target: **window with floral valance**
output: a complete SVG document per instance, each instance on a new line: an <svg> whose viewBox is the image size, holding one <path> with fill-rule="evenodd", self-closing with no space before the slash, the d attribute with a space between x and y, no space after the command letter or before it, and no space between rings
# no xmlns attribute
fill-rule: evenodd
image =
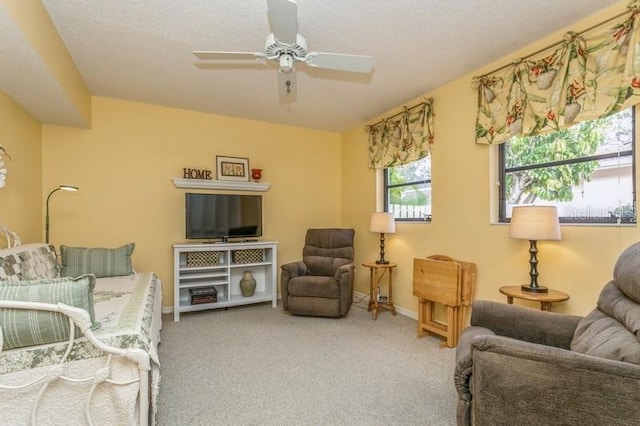
<svg viewBox="0 0 640 426"><path fill-rule="evenodd" d="M403 165L429 156L434 139L433 134L433 97L411 108L404 108L402 112L372 125L365 127L369 137L369 152L370 168L378 169Z"/></svg>
<svg viewBox="0 0 640 426"><path fill-rule="evenodd" d="M478 108L476 122L476 144L499 144L516 135L532 136L564 129L578 122L606 117L628 107L640 103L640 35L639 24L640 0L632 0L628 6L628 11L581 33L568 32L560 42L531 56L485 75L474 78L473 83L478 92Z"/></svg>

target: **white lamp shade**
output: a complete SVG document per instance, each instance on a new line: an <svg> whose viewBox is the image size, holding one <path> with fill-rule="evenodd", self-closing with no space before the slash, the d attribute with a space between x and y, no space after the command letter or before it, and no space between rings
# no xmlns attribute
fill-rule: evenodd
<svg viewBox="0 0 640 426"><path fill-rule="evenodd" d="M556 206L515 206L512 211L511 222L509 232L509 238L529 240L537 241L542 240L561 240L561 233Z"/></svg>
<svg viewBox="0 0 640 426"><path fill-rule="evenodd" d="M68 191L70 191L74 192L79 190L79 188L71 185L60 185L58 189Z"/></svg>
<svg viewBox="0 0 640 426"><path fill-rule="evenodd" d="M370 231L380 233L395 233L395 222L394 217L392 213L382 212L378 212L371 215L370 224Z"/></svg>

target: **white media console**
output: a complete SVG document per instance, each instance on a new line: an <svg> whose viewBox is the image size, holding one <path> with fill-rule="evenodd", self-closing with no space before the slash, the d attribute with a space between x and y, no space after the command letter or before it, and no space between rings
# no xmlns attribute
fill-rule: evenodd
<svg viewBox="0 0 640 426"><path fill-rule="evenodd" d="M273 307L277 307L277 242L246 242L199 244L174 244L174 321L180 321L180 313L266 302L271 302ZM240 283L245 271L250 271L256 281L256 289L252 296L243 296L240 287ZM199 293L208 294L203 300L192 300L192 296ZM216 301L206 302L206 297L210 297Z"/></svg>

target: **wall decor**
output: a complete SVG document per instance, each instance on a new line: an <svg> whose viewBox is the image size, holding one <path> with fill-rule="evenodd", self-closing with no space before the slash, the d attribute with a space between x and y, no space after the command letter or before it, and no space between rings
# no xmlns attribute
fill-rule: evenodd
<svg viewBox="0 0 640 426"><path fill-rule="evenodd" d="M199 169L183 168L183 179L191 179L212 180L212 174L210 170L204 169Z"/></svg>
<svg viewBox="0 0 640 426"><path fill-rule="evenodd" d="M217 179L220 180L242 181L249 182L249 166L247 158L216 156L217 170Z"/></svg>
<svg viewBox="0 0 640 426"><path fill-rule="evenodd" d="M251 177L255 182L259 182L262 177L262 169L256 168L252 168L251 171Z"/></svg>

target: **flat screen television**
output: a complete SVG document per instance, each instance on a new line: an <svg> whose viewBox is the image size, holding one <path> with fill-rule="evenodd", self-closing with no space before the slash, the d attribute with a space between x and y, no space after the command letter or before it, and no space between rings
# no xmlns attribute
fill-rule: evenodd
<svg viewBox="0 0 640 426"><path fill-rule="evenodd" d="M186 203L186 239L207 239L211 240L218 239L225 241L229 239L245 239L262 236L262 196L256 195L216 194L185 193Z"/></svg>

